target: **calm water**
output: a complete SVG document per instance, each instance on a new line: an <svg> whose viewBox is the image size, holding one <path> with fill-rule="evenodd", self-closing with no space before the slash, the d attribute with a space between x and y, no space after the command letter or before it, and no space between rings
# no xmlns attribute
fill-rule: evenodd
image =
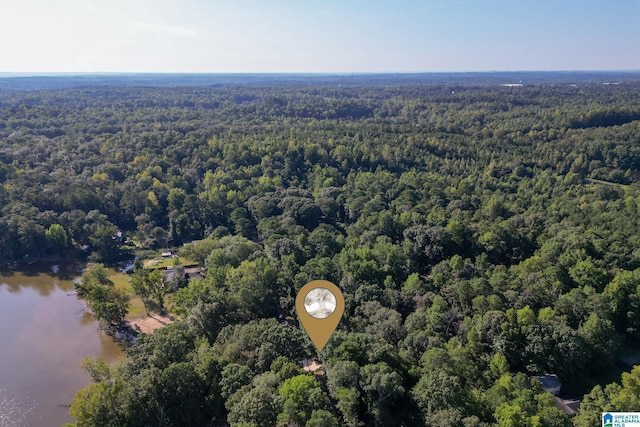
<svg viewBox="0 0 640 427"><path fill-rule="evenodd" d="M68 415L68 407L76 391L90 383L90 377L78 366L83 359L90 356L100 357L111 363L124 354L111 338L100 332L97 324L84 310L84 302L73 295L73 281L80 273L71 266L61 268L56 265L29 267L29 271L8 273L0 271L0 426L33 427L58 426L74 420Z"/></svg>

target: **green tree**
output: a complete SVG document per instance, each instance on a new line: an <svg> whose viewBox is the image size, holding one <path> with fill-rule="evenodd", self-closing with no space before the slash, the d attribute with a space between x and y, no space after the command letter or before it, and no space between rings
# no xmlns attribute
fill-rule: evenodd
<svg viewBox="0 0 640 427"><path fill-rule="evenodd" d="M525 327L526 344L523 351L529 363L528 368L533 372L541 373L548 372L557 373L564 381L570 381L581 375L586 364L591 356L589 348L577 331L559 322L546 322Z"/></svg>
<svg viewBox="0 0 640 427"><path fill-rule="evenodd" d="M96 227L89 236L89 240L93 250L99 259L111 259L117 256L120 252L120 240L117 236L118 229L115 225L107 221L104 223L96 226Z"/></svg>
<svg viewBox="0 0 640 427"><path fill-rule="evenodd" d="M205 390L204 383L201 377L195 372L193 364L186 362L179 362L171 365L162 371L157 389L158 399L162 406L162 418L163 424L168 426L185 425L196 426L201 424L206 421L204 404Z"/></svg>
<svg viewBox="0 0 640 427"><path fill-rule="evenodd" d="M149 284L149 271L141 267L135 269L130 279L130 283L134 293L140 297L143 303L145 309L145 313L148 315L150 314L149 307L151 300L151 290Z"/></svg>
<svg viewBox="0 0 640 427"><path fill-rule="evenodd" d="M85 272L82 277L80 283L76 285L79 295L83 296L96 317L104 326L108 327L119 326L123 322L129 307L129 299L127 294L124 290L115 288L112 281L107 277L107 271L102 264L96 264Z"/></svg>
<svg viewBox="0 0 640 427"><path fill-rule="evenodd" d="M337 427L340 425L335 417L329 412L325 410L319 409L321 410L314 410L311 414L311 416L307 422L306 421L305 427Z"/></svg>
<svg viewBox="0 0 640 427"><path fill-rule="evenodd" d="M573 425L576 427L589 427L597 425L601 422L601 416L602 412L613 411L619 410L611 403L609 395L618 393L620 388L618 384L614 383L609 385L604 389L598 385L593 388L590 393L586 394L581 403L579 412L573 420Z"/></svg>
<svg viewBox="0 0 640 427"><path fill-rule="evenodd" d="M463 408L468 404L469 396L466 392L460 380L456 377L440 370L430 370L423 375L411 392L413 398L422 412L424 419L427 420L435 412L446 409L453 408Z"/></svg>
<svg viewBox="0 0 640 427"><path fill-rule="evenodd" d="M312 376L306 375L299 375L285 380L279 389L279 393L284 399L284 408L283 413L278 416L278 421L299 425L303 425L310 420L313 410L319 410L325 407L326 399L318 383Z"/></svg>
<svg viewBox="0 0 640 427"><path fill-rule="evenodd" d="M579 286L590 286L600 292L609 279L607 271L603 268L596 266L591 257L586 257L588 258L579 261L572 267L569 268L569 275Z"/></svg>
<svg viewBox="0 0 640 427"><path fill-rule="evenodd" d="M162 271L157 269L151 271L147 277L148 285L151 294L155 299L161 311L165 311L164 302L164 297L167 292L166 277Z"/></svg>
<svg viewBox="0 0 640 427"><path fill-rule="evenodd" d="M48 245L54 249L58 253L62 254L64 250L69 246L69 239L67 234L63 226L59 224L53 224L46 230L45 235Z"/></svg>
<svg viewBox="0 0 640 427"><path fill-rule="evenodd" d="M130 283L136 295L140 296L143 302L147 314L149 314L150 304L153 299L161 311L164 311L165 296L168 290L165 273L159 269L149 270L142 268L137 268L134 272L130 280Z"/></svg>
<svg viewBox="0 0 640 427"><path fill-rule="evenodd" d="M400 374L391 369L385 362L380 362L374 365L366 365L361 369L360 378L360 386L365 395L370 414L371 414L376 425L392 425L397 419L391 415L391 409L395 400L404 397L405 391Z"/></svg>
<svg viewBox="0 0 640 427"><path fill-rule="evenodd" d="M359 403L359 392L357 388L353 387L348 388L344 387L338 389L333 393L336 400L336 406L340 411L345 424L350 427L356 427L363 424L359 417L358 409Z"/></svg>
<svg viewBox="0 0 640 427"><path fill-rule="evenodd" d="M497 408L494 415L498 423L497 425L501 427L536 427L540 426L539 416L529 417L522 411L521 406L504 403Z"/></svg>
<svg viewBox="0 0 640 427"><path fill-rule="evenodd" d="M579 334L584 340L586 344L590 347L592 356L591 360L594 367L605 368L608 363L612 362L614 356L620 347L621 343L620 337L616 332L612 322L606 318L602 318L595 313L591 313L586 321L579 330Z"/></svg>
<svg viewBox="0 0 640 427"><path fill-rule="evenodd" d="M522 326L533 325L536 321L536 317L534 312L528 305L517 311L517 318L518 324Z"/></svg>
<svg viewBox="0 0 640 427"><path fill-rule="evenodd" d="M92 384L81 390L75 395L69 411L70 415L77 420L77 427L92 426L119 427L126 425L124 416L120 412L123 403L121 399L125 383L120 381L112 385L102 382Z"/></svg>
<svg viewBox="0 0 640 427"><path fill-rule="evenodd" d="M97 285L88 292L85 297L95 316L100 322L109 327L121 325L128 311L129 305L129 300L128 296L124 290L119 289L106 285Z"/></svg>
<svg viewBox="0 0 640 427"><path fill-rule="evenodd" d="M224 367L222 371L220 383L221 395L225 400L242 387L249 384L253 376L251 369L249 367L235 363L231 363Z"/></svg>
<svg viewBox="0 0 640 427"><path fill-rule="evenodd" d="M538 380L521 373L513 375L507 373L494 382L487 392L481 397L492 411L499 426L512 426L535 427L541 426L566 427L570 426L570 421L555 405L554 397L550 394L543 391Z"/></svg>
<svg viewBox="0 0 640 427"><path fill-rule="evenodd" d="M227 419L232 427L239 427L243 425L252 425L256 427L271 427L276 425L277 416L281 411L283 403L283 399L279 396L276 390L267 386L262 385L254 387L248 386L236 392L227 400L226 405L228 412L229 410Z"/></svg>
<svg viewBox="0 0 640 427"><path fill-rule="evenodd" d="M630 271L620 271L609 284L606 285L603 294L608 302L610 311L612 314L615 327L621 333L636 336L640 335L640 269Z"/></svg>
<svg viewBox="0 0 640 427"><path fill-rule="evenodd" d="M612 383L603 388L598 385L593 388L589 394L585 395L578 414L573 421L574 427L586 427L600 423L601 413L609 411L634 411L640 404L640 366L636 366L628 373L622 373L622 384L616 383Z"/></svg>

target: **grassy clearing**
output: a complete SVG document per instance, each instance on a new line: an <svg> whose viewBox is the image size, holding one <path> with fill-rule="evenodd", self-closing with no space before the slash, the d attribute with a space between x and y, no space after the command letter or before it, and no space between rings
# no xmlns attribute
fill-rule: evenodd
<svg viewBox="0 0 640 427"><path fill-rule="evenodd" d="M129 296L129 300L130 306L125 320L145 319L147 316L142 299L134 293L129 281L130 279L130 275L119 272L113 269L109 269L109 277L114 283L114 287L118 289L123 289ZM149 310L151 315L159 315L160 311L156 304L152 301L150 304ZM170 311L172 305L169 299L165 299L165 307L167 311Z"/></svg>
<svg viewBox="0 0 640 427"><path fill-rule="evenodd" d="M128 320L146 317L146 314L143 303L141 298L134 293L129 282L130 276L124 273L121 273L111 269L109 277L114 283L114 287L118 289L122 289L129 294L129 299L130 305L128 313L125 319Z"/></svg>
<svg viewBox="0 0 640 427"><path fill-rule="evenodd" d="M116 289L122 289L129 293L134 293L129 283L129 275L115 271L110 269L109 272L109 279L113 282Z"/></svg>

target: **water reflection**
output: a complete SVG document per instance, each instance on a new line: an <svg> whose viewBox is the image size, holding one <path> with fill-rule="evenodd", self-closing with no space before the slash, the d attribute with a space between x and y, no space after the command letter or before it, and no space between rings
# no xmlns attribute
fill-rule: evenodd
<svg viewBox="0 0 640 427"><path fill-rule="evenodd" d="M4 285L8 288L9 292L18 292L25 287L36 289L43 296L47 296L53 291L58 288L66 291L74 290L74 280L78 279L82 273L84 266L80 263L51 264L45 263L35 263L27 266L23 266L19 271L4 270L0 270L0 285Z"/></svg>
<svg viewBox="0 0 640 427"><path fill-rule="evenodd" d="M85 312L85 302L75 297L73 284L82 272L82 265L75 264L61 265L34 264L25 271L0 273L0 375L0 425L23 425L33 427L59 425L73 421L66 412L75 392L90 383L90 377L78 366L85 357L100 357L112 363L124 353L111 338L100 332L97 323ZM7 423L3 417L15 417L13 421Z"/></svg>
<svg viewBox="0 0 640 427"><path fill-rule="evenodd" d="M34 412L38 405L35 401L27 396L21 396L18 394L9 392L8 390L0 388L0 426L23 426Z"/></svg>

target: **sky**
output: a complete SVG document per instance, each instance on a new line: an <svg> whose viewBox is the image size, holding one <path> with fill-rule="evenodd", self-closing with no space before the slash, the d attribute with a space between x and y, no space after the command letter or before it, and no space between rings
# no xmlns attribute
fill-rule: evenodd
<svg viewBox="0 0 640 427"><path fill-rule="evenodd" d="M0 0L0 72L126 72L191 73L350 73L557 70L640 70L640 0L149 0Z"/></svg>

